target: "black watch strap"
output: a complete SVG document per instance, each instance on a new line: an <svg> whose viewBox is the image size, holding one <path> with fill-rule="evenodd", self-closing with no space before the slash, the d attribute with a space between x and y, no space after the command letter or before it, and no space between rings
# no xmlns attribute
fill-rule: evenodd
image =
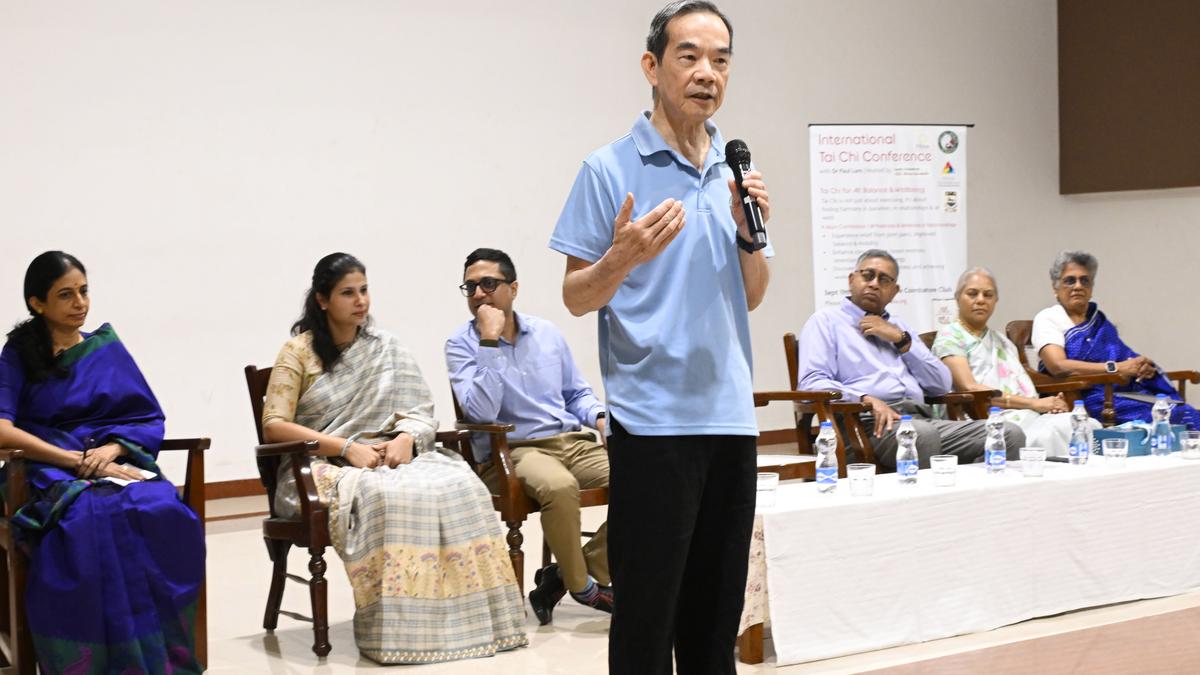
<svg viewBox="0 0 1200 675"><path fill-rule="evenodd" d="M735 234L735 239L739 248L748 253L753 254L757 251L753 242L744 239L739 235Z"/></svg>
<svg viewBox="0 0 1200 675"><path fill-rule="evenodd" d="M499 347L500 343L498 339L479 339L479 346L484 347Z"/></svg>
<svg viewBox="0 0 1200 675"><path fill-rule="evenodd" d="M903 332L901 340L894 344L895 348L899 351L903 350L911 344L912 338L908 331Z"/></svg>

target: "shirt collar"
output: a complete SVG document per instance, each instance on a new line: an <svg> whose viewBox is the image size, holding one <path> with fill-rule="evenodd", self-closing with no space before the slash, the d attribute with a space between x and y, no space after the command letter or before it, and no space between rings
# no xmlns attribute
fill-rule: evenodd
<svg viewBox="0 0 1200 675"><path fill-rule="evenodd" d="M852 318L855 322L862 321L860 320L867 315L866 311L856 305L851 300L847 295L842 301L841 310ZM885 309L881 315L884 320L890 320L890 313Z"/></svg>
<svg viewBox="0 0 1200 675"><path fill-rule="evenodd" d="M677 151L669 145L650 121L652 111L644 110L639 114L631 131L631 136L640 155L644 157L648 157L658 152L666 151L678 155ZM705 127L711 138L710 156L715 152L715 159L710 164L725 162L723 138L715 124L710 120L705 120Z"/></svg>

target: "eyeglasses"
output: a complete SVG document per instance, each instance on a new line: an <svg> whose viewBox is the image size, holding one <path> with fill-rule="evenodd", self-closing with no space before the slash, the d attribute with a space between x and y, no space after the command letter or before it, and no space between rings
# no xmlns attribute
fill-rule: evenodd
<svg viewBox="0 0 1200 675"><path fill-rule="evenodd" d="M896 279L893 277L884 273L878 272L872 269L863 269L855 271L865 282L869 283L878 279L878 282L881 287L888 287L896 283Z"/></svg>
<svg viewBox="0 0 1200 675"><path fill-rule="evenodd" d="M500 284L511 283L509 280L491 277L483 277L477 281L473 280L467 281L462 284L458 287L465 297L470 297L474 295L477 288L482 288L485 294L491 294L498 288Z"/></svg>
<svg viewBox="0 0 1200 675"><path fill-rule="evenodd" d="M1073 275L1060 278L1061 284L1068 287L1078 285L1082 287L1089 288L1092 286L1092 280L1090 276L1086 275L1076 276Z"/></svg>

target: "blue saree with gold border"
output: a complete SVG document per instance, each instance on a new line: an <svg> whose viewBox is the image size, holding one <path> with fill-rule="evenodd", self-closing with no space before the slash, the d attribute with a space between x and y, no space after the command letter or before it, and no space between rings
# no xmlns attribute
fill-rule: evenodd
<svg viewBox="0 0 1200 675"><path fill-rule="evenodd" d="M1090 302L1085 320L1065 333L1065 351L1068 359L1091 362L1122 361L1139 355L1126 345L1120 337L1117 329L1098 308L1095 302ZM1200 428L1200 415L1194 407L1182 402L1178 392L1161 371L1154 378L1141 381L1131 380L1125 385L1114 386L1114 393L1125 392L1150 395L1165 394L1174 404L1171 419L1172 423L1185 424L1191 429ZM1151 403L1115 396L1114 403L1117 423L1140 420L1147 423L1151 420ZM1086 408L1091 416L1099 419L1104 405L1103 387L1096 386L1086 390L1084 401Z"/></svg>
<svg viewBox="0 0 1200 675"><path fill-rule="evenodd" d="M27 381L17 353L7 345L0 355L0 417L12 420L15 426L63 449L78 451L115 442L129 451L120 461L154 472L159 477L123 487L108 480L78 479L69 469L28 461L29 498L13 519L14 532L31 559L26 593L28 621L43 672L79 675L94 673L163 674L201 672L194 653L194 613L204 573L205 550L202 525L194 513L179 500L175 486L163 478L155 460L163 438L164 414L133 359L107 323L57 358L68 374L38 382Z"/></svg>

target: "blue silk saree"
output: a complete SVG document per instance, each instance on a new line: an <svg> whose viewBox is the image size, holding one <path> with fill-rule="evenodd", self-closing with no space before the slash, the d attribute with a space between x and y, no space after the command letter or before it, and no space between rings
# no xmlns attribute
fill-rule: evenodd
<svg viewBox="0 0 1200 675"><path fill-rule="evenodd" d="M1092 362L1121 361L1139 355L1123 342L1115 325L1108 321L1104 314L1093 301L1089 305L1086 319L1065 333L1065 350L1067 359ZM1164 394L1174 402L1171 418L1172 423L1185 424L1191 429L1200 428L1200 414L1196 409L1182 401L1178 392L1161 371L1154 378L1141 381L1131 380L1125 385L1114 386L1114 393L1123 392L1151 395ZM1151 420L1151 404L1137 400L1115 396L1114 403L1117 423L1140 420L1147 423ZM1085 392L1085 406L1091 416L1099 419L1104 405L1104 392L1102 386L1095 386Z"/></svg>
<svg viewBox="0 0 1200 675"><path fill-rule="evenodd" d="M202 523L179 499L174 485L163 478L155 460L164 435L164 413L135 363L111 327L106 324L57 358L68 374L38 382L27 381L17 353L7 345L0 355L0 417L12 420L15 426L63 449L78 451L116 441L129 452L120 461L159 474L155 478L123 487L108 480L79 479L68 469L27 461L30 498L13 518L14 533L31 558L26 594L28 620L42 671L78 675L88 673L161 674L201 672L194 653L194 614L204 571L205 554Z"/></svg>

